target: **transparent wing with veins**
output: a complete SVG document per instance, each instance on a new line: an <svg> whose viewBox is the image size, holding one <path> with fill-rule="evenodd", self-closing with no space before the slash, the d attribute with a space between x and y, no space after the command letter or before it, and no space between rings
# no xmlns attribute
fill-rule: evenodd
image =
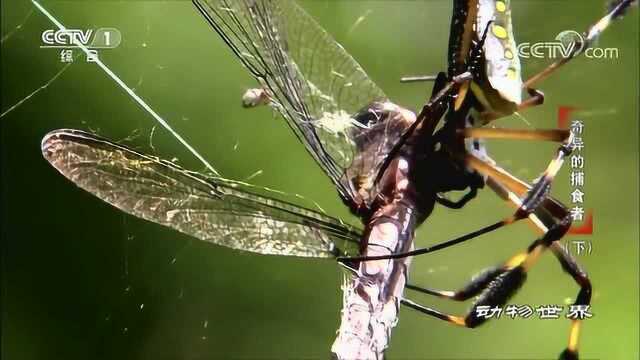
<svg viewBox="0 0 640 360"><path fill-rule="evenodd" d="M367 75L357 62L316 22L291 0L274 1L264 0L193 0L195 5L244 65L258 81L271 105L280 112L296 135L338 188L340 194L346 201L361 203L372 197L353 183L363 183L373 174L389 148L384 142L392 142L398 135L398 128L369 117L369 121L363 121L354 114L366 114L372 103L386 103L387 99L384 93ZM243 100L245 106L253 106L265 102L262 94L248 93ZM358 139L365 139L371 144L374 132L378 146L368 146L367 159L363 159L362 148L358 143ZM351 167L355 160L361 165L356 168Z"/></svg>
<svg viewBox="0 0 640 360"><path fill-rule="evenodd" d="M333 257L342 253L357 253L360 231L332 217L276 199L276 193L260 194L246 185L220 178L212 178L182 169L170 162L146 155L91 134L76 130L57 130L50 133L43 139L42 148L44 157L62 174L80 187L106 202L127 213L174 229L201 240L235 249L265 254L286 255L304 257Z"/></svg>

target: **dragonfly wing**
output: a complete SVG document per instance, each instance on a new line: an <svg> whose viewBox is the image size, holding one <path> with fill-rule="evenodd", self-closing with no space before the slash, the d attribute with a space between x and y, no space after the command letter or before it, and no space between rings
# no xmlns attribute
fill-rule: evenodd
<svg viewBox="0 0 640 360"><path fill-rule="evenodd" d="M279 200L250 191L249 186L220 178L210 178L203 175L185 170L170 162L140 153L126 147L88 133L76 130L57 130L50 133L43 139L42 146L43 155L56 169L78 186L126 213L172 228L201 240L231 248L264 254L285 255L305 257L332 257L342 253L357 253L360 231L351 227L332 217Z"/></svg>
<svg viewBox="0 0 640 360"><path fill-rule="evenodd" d="M365 113L371 104L385 102L387 98L383 91L371 80L362 68L321 26L292 0L193 0L195 5L243 64L259 82L266 92L272 106L280 112L296 135L334 183L343 199L348 202L362 203L358 190L352 183L358 174L344 174L362 150L358 147L357 138L364 138L371 127L354 114ZM381 154L372 154L370 158L384 157L381 149Z"/></svg>

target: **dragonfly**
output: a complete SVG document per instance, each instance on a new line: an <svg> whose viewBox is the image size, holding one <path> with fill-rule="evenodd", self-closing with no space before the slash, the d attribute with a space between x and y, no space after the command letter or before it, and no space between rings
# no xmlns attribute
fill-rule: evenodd
<svg viewBox="0 0 640 360"><path fill-rule="evenodd" d="M449 71L436 77L431 97L417 114L391 101L349 54L318 23L293 1L245 0L193 0L198 10L259 84L244 96L244 106L268 105L275 109L335 186L342 201L361 221L363 226L353 226L320 211L306 208L282 198L282 194L236 181L186 170L173 163L84 131L68 129L53 130L42 141L42 154L59 172L81 188L126 213L165 226L210 243L260 254L337 259L354 274L351 291L345 302L341 327L332 350L337 357L380 357L386 348L399 303L460 326L475 327L483 323L474 310L480 306L504 304L525 281L526 272L546 247L554 247L568 226L565 207L548 195L549 183L539 182L532 186L507 173L489 158L480 138L540 138L564 142L562 149L567 148L567 131L522 132L509 135L507 130L482 129L469 114L478 107L478 92L465 92L491 83L483 82L489 44L496 39L492 19L479 21L468 12L470 1L454 1L454 19L470 19L478 24L473 31L452 25L452 32L451 51ZM484 273L465 288L455 292L430 289L406 283L410 256L439 251L523 219L529 219L546 231L526 252ZM413 250L416 228L426 220L437 204L460 209L486 184L518 208L512 216L465 235L426 248ZM407 289L461 301L479 295L467 317L450 316L408 300L402 292ZM374 303L381 306L383 329L370 335L365 325L380 319L354 305ZM460 201L448 200L447 192L470 189ZM368 337L363 345L353 346L352 341ZM361 324L353 321L354 315L363 315ZM571 347L564 357L578 355ZM495 8L498 2L488 1ZM574 263L562 263L570 268Z"/></svg>
<svg viewBox="0 0 640 360"><path fill-rule="evenodd" d="M86 132L67 129L53 131L43 139L42 150L45 158L61 173L78 186L126 213L172 228L201 240L228 247L262 254L325 258L353 255L381 255L411 249L415 227L426 219L433 208L436 193L451 189L442 177L429 177L428 172L439 174L457 171L444 162L433 162L434 167L418 169L416 164L423 155L419 147L430 147L429 138L421 134L434 131L427 126L419 128L409 140L416 145L403 147L401 156L385 165L385 160L395 143L416 119L414 113L393 103L344 49L293 1L195 1L196 6L255 78L268 96L270 105L280 113L297 137L335 185L342 200L362 221L364 228L351 227L336 218L277 199L279 194L218 177L211 177L182 169L176 165ZM406 277L407 261L399 260L350 264L351 271L369 274L360 278L360 289L381 294L370 299L380 299L382 322L362 312L367 320L381 325L380 338L354 335L354 328L369 329L347 320L340 339L371 339L362 348L371 351L365 357L381 354L387 346L388 329L395 325L397 309ZM438 84L439 90L425 107L422 116L442 116L453 90L469 74L465 73L444 84ZM414 185L413 176L424 177L424 191ZM337 353L351 351L336 344Z"/></svg>

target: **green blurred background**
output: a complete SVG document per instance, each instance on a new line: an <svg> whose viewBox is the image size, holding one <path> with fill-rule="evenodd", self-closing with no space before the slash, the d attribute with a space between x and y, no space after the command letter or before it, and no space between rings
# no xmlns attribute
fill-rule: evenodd
<svg viewBox="0 0 640 360"><path fill-rule="evenodd" d="M150 132L158 124L94 64L86 63L82 55L46 88L0 119L2 155L2 359L78 359L327 358L339 321L341 272L334 262L259 256L200 243L178 233L123 214L73 186L41 158L39 147L42 136L52 129L68 127L89 130L169 159L177 158L184 167L199 170L203 166L161 128L156 129L150 147ZM252 183L301 194L318 202L329 213L353 221L327 179L282 122L266 108L249 111L240 108L240 95L255 82L188 1L47 1L43 4L69 28L116 27L124 38L119 48L100 52L101 59L229 179L244 179L262 169ZM593 254L579 256L594 282L593 317L585 323L580 349L584 359L638 359L638 15L636 10L601 36L600 47L619 47L620 58L611 60L579 59L540 86L547 96L545 105L522 113L533 128L555 127L557 106L568 105L583 109L579 117L585 121L586 204L595 210L595 235L576 239L592 240ZM398 79L403 75L430 74L445 68L451 1L305 1L301 4L351 53L395 102L414 109L423 103L431 85L400 85ZM390 359L511 359L554 358L567 344L568 320L501 319L474 330L460 329L403 308L388 354ZM2 1L2 112L41 86L65 66L59 59L59 50L39 49L41 32L54 26L26 1ZM522 223L470 243L414 260L411 273L414 283L449 289L460 286L476 271L501 261L527 246L534 234ZM583 30L604 12L604 1L528 1L514 1L514 27L518 42L551 41L561 30ZM417 233L418 246L435 243L491 223L511 212L488 190L461 212L438 208ZM528 284L510 303L538 305L563 304L579 290L552 257L547 255L531 273ZM554 145L493 140L489 149L500 164L526 180L533 180L552 157ZM564 169L553 189L554 196L569 201L569 172ZM467 306L419 296L419 301L459 314L466 310ZM525 77L542 69L548 60L524 60ZM523 120L515 117L499 121L500 126L529 127ZM365 15L364 21L354 28L357 18Z"/></svg>

